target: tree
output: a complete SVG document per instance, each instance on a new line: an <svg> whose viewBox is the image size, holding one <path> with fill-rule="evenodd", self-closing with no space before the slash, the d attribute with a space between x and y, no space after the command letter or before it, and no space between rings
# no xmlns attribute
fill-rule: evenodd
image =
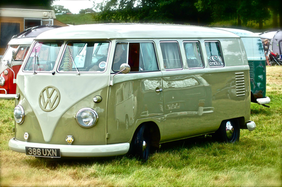
<svg viewBox="0 0 282 187"><path fill-rule="evenodd" d="M269 19L270 17L270 13L269 4L270 0L243 0L231 1L211 0L198 0L195 4L196 8L197 6L198 11L202 11L209 10L212 12L212 17L214 21L230 20L231 19L237 18L237 24L238 26L242 26L242 21L246 26L248 21L253 21L259 24L259 28L262 29L264 21ZM280 2L282 1L280 0L276 0Z"/></svg>
<svg viewBox="0 0 282 187"><path fill-rule="evenodd" d="M71 13L71 11L70 10L65 8L64 6L60 5L53 5L52 8L54 11L56 15L61 15L69 13Z"/></svg>
<svg viewBox="0 0 282 187"><path fill-rule="evenodd" d="M281 9L281 0L237 0L233 1L211 0L109 0L95 6L100 11L94 19L98 21L107 22L149 22L182 23L197 24L199 25L204 24L208 24L212 22L237 20L237 26L247 26L250 21L258 23L260 29L262 29L265 21L270 19L272 13L273 17L273 23L275 27L278 25L278 16L280 19L280 26L282 18Z"/></svg>
<svg viewBox="0 0 282 187"><path fill-rule="evenodd" d="M12 0L14 1L8 0L1 0L0 3L0 7L5 7L22 8L41 8L50 9L51 7L51 5L54 0L24 0L26 1L20 0Z"/></svg>
<svg viewBox="0 0 282 187"><path fill-rule="evenodd" d="M205 16L202 12L198 12L194 4L197 0L135 0L110 0L104 4L101 4L95 7L99 7L100 12L95 19L97 20L102 20L108 22L118 22L122 21L127 22L160 22L183 23L187 23L200 24L200 21L204 22L208 22L210 20L210 16ZM210 12L206 11L205 14Z"/></svg>
<svg viewBox="0 0 282 187"><path fill-rule="evenodd" d="M79 14L84 14L91 13L95 13L95 12L92 8L88 8L86 9L81 9L79 12Z"/></svg>
<svg viewBox="0 0 282 187"><path fill-rule="evenodd" d="M281 0L267 0L267 6L269 7L273 14L273 27L276 28L280 28L278 27L282 28L282 4ZM278 26L278 20L280 24ZM279 20L278 18L279 16Z"/></svg>

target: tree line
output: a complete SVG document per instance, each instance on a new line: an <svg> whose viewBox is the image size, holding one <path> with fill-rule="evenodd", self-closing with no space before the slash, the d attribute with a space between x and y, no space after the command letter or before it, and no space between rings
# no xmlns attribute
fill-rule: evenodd
<svg viewBox="0 0 282 187"><path fill-rule="evenodd" d="M258 24L261 30L265 21L272 18L273 28L282 28L282 5L281 0L234 0L230 1L216 0L108 0L108 1L95 5L95 8L99 10L99 13L95 15L95 21L112 22L163 22L187 24L206 25L212 22L234 20L236 20L237 26L241 26L246 25L248 21L252 21Z"/></svg>
<svg viewBox="0 0 282 187"><path fill-rule="evenodd" d="M267 20L272 19L272 28L282 28L282 0L234 0L230 1L216 0L105 0L101 3L95 4L95 0L92 8L96 11L93 18L96 22L138 22L145 23L149 22L162 23L178 23L183 24L206 25L215 22L235 20L237 26L245 26L250 21L251 21L259 25L259 29L263 28ZM0 6L11 6L36 7L51 8L51 5L54 0L40 0L42 1L34 0L25 1L19 0L13 0L12 6L10 0L1 0ZM86 12L82 10L81 13Z"/></svg>

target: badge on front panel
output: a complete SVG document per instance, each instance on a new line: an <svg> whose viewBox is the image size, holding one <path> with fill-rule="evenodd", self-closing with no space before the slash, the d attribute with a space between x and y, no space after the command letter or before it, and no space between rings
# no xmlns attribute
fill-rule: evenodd
<svg viewBox="0 0 282 187"><path fill-rule="evenodd" d="M42 110L46 112L49 112L54 110L58 105L60 101L60 93L58 89L52 86L46 86L41 92L39 98L39 105Z"/></svg>

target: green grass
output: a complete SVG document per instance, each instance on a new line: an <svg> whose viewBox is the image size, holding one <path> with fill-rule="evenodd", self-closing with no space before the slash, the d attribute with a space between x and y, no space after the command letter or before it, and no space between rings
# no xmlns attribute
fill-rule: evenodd
<svg viewBox="0 0 282 187"><path fill-rule="evenodd" d="M257 128L253 131L241 130L240 142L233 144L218 143L209 136L194 138L163 145L158 153L152 155L145 164L135 159L124 156L105 158L69 159L54 160L44 159L37 159L33 157L29 157L24 154L11 151L8 147L8 140L13 137L13 123L12 116L14 105L13 101L9 100L0 100L1 164L1 185L4 186L282 186L282 173L281 167L282 135L281 122L282 104L281 92L282 78L282 67L267 67L268 77L267 95L271 98L270 109L256 104L251 104L251 120L256 122Z"/></svg>

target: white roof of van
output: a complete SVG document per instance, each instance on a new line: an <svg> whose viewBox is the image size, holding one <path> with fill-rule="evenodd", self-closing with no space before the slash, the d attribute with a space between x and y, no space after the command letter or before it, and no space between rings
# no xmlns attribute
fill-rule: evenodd
<svg viewBox="0 0 282 187"><path fill-rule="evenodd" d="M8 45L26 45L24 44L30 45L33 41L34 38L19 38L21 39L17 38L13 38L9 41Z"/></svg>
<svg viewBox="0 0 282 187"><path fill-rule="evenodd" d="M70 39L138 39L155 39L159 38L163 39L192 38L238 38L238 36L229 32L224 31L206 27L183 25L161 24L91 24L87 25L80 25L67 27L63 27L44 32L36 38L40 40L51 39L61 40Z"/></svg>
<svg viewBox="0 0 282 187"><path fill-rule="evenodd" d="M250 38L251 37L258 37L258 38L260 37L259 34L251 32L251 31L241 29L227 28L217 28L219 29L231 32L241 37L241 38L246 37Z"/></svg>

